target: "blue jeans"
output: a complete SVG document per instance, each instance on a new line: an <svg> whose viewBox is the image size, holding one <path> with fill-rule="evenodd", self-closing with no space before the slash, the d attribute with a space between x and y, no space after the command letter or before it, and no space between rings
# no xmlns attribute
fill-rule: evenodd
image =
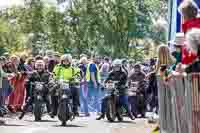
<svg viewBox="0 0 200 133"><path fill-rule="evenodd" d="M5 98L10 95L11 91L12 93L12 88L8 80L7 79L3 79L2 82L2 88L0 88L0 106L5 106Z"/></svg>
<svg viewBox="0 0 200 133"><path fill-rule="evenodd" d="M3 92L1 91L3 91L1 87L0 90L0 107L1 109L4 104L3 93L2 95Z"/></svg>
<svg viewBox="0 0 200 133"><path fill-rule="evenodd" d="M125 108L127 112L129 112L128 103L128 96L124 95L120 95L122 96L119 96L119 106L124 107Z"/></svg>
<svg viewBox="0 0 200 133"><path fill-rule="evenodd" d="M132 115L137 116L138 112L137 105L137 96L129 96L128 98L129 106L129 110L134 114Z"/></svg>
<svg viewBox="0 0 200 133"><path fill-rule="evenodd" d="M99 87L95 88L93 83L92 82L88 82L88 87L89 95L88 99L89 97L89 102L90 112L100 112L101 110L100 105L101 107L101 91Z"/></svg>
<svg viewBox="0 0 200 133"><path fill-rule="evenodd" d="M84 90L83 86L82 88L81 86L80 93L80 99L82 100L80 100L82 107L82 108L84 112L84 113L88 114L89 112L88 105L88 90ZM89 88L84 88L87 89ZM87 92L83 92L86 91L87 91ZM85 93L85 94L84 95L84 93Z"/></svg>

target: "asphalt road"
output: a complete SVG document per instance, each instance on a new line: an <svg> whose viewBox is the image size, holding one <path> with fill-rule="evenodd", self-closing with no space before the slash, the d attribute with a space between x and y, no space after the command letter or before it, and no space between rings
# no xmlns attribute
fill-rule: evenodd
<svg viewBox="0 0 200 133"><path fill-rule="evenodd" d="M99 121L95 120L95 114L90 117L79 117L74 120L75 121L69 122L68 121L68 125L65 127L60 126L60 122L57 118L53 119L52 119L48 116L43 116L43 121L39 122L34 122L34 117L30 114L29 114L25 116L23 120L18 120L16 115L3 118L5 120L6 124L0 126L0 133L68 133L119 133L150 133L150 130L154 127L151 125L147 124L146 120L144 119L137 119L133 121L132 121L127 118L125 118L123 122L119 123L120 122L110 123L106 120L107 119Z"/></svg>

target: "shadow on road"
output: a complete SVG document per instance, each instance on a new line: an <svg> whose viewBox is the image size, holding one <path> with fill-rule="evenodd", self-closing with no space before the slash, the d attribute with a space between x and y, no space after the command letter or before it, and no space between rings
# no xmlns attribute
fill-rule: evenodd
<svg viewBox="0 0 200 133"><path fill-rule="evenodd" d="M4 124L0 125L0 127L18 127L25 126L27 125L23 125L13 124Z"/></svg>
<svg viewBox="0 0 200 133"><path fill-rule="evenodd" d="M121 121L117 121L111 122L107 121L105 122L112 123L120 123L124 124L122 123L131 124L136 124L136 122L134 121L123 121L119 122Z"/></svg>
<svg viewBox="0 0 200 133"><path fill-rule="evenodd" d="M25 120L23 121L30 122L58 122L55 120L43 120L39 121L29 120Z"/></svg>
<svg viewBox="0 0 200 133"><path fill-rule="evenodd" d="M85 126L74 125L70 124L70 125L63 126L59 125L53 125L53 127L60 127L58 128L63 127L80 127L78 128L83 127Z"/></svg>

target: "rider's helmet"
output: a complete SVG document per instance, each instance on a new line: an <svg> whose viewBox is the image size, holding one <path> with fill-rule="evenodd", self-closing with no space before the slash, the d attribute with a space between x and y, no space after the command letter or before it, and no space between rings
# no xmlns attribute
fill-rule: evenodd
<svg viewBox="0 0 200 133"><path fill-rule="evenodd" d="M120 59L117 59L113 61L113 70L116 71L120 71L122 64L122 63Z"/></svg>
<svg viewBox="0 0 200 133"><path fill-rule="evenodd" d="M119 59L117 59L113 61L113 66L121 66L122 64L121 60Z"/></svg>
<svg viewBox="0 0 200 133"><path fill-rule="evenodd" d="M72 56L69 54L65 54L61 56L61 60L62 64L72 64Z"/></svg>

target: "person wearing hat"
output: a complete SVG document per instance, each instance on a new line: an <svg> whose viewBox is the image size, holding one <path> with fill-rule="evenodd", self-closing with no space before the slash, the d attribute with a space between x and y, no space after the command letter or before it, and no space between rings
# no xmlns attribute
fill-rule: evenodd
<svg viewBox="0 0 200 133"><path fill-rule="evenodd" d="M174 57L176 61L175 64L173 68L174 71L175 69L177 64L181 63L182 59L182 45L179 43L174 43L175 51L172 52L172 56Z"/></svg>
<svg viewBox="0 0 200 133"><path fill-rule="evenodd" d="M179 9L179 11L181 14L183 18L183 22L182 27L183 32L186 33L193 28L200 28L200 18L196 17L198 16L198 6L195 2L194 0L182 0L184 1L180 4Z"/></svg>
<svg viewBox="0 0 200 133"><path fill-rule="evenodd" d="M196 28L200 28L200 18L197 17L198 13L198 6L195 2L194 0L185 0L180 4L179 9L179 11L183 18L182 30L184 34L183 34L182 38L185 39L185 34L191 30L191 29ZM197 57L196 53L192 52L187 46L187 42L185 43L184 41L184 46L182 48L182 64L191 64L195 59L196 61Z"/></svg>

